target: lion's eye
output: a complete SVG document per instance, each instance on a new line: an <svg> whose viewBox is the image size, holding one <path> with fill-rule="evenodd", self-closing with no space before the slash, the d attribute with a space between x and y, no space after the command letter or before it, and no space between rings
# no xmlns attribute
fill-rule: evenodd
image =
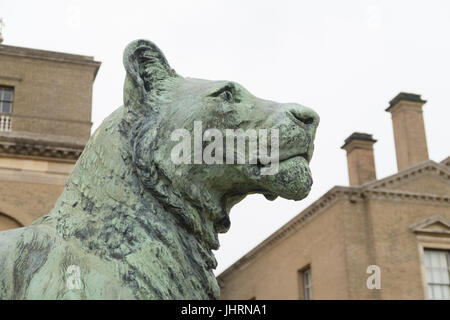
<svg viewBox="0 0 450 320"><path fill-rule="evenodd" d="M229 103L238 103L241 101L238 99L239 93L236 89L232 84L227 84L209 95L209 97L215 97L220 98L220 99Z"/></svg>
<svg viewBox="0 0 450 320"><path fill-rule="evenodd" d="M232 102L233 99L233 95L230 90L227 90L223 91L220 95L220 97L224 100L228 102Z"/></svg>

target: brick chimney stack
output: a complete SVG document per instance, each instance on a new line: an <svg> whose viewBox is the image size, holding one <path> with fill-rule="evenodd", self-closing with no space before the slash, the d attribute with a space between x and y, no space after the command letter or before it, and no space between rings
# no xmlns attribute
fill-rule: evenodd
<svg viewBox="0 0 450 320"><path fill-rule="evenodd" d="M401 92L390 101L390 106L385 110L391 113L392 117L394 135L396 151L397 165L399 171L423 161L428 160L428 154L422 108L426 101L421 99L421 95Z"/></svg>
<svg viewBox="0 0 450 320"><path fill-rule="evenodd" d="M341 148L347 151L347 157L349 177L350 186L359 186L365 183L376 179L376 174L374 157L373 144L377 141L373 139L371 134L355 132L346 139L344 144Z"/></svg>

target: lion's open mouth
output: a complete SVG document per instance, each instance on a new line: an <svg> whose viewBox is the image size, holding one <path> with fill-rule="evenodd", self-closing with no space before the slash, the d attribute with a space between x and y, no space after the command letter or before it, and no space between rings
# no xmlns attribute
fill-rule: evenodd
<svg viewBox="0 0 450 320"><path fill-rule="evenodd" d="M284 161L290 160L290 159L298 157L302 157L303 158L309 163L310 159L310 157L308 153L306 152L301 154L296 154L283 159L280 159L280 163Z"/></svg>
<svg viewBox="0 0 450 320"><path fill-rule="evenodd" d="M279 159L278 163L280 163L299 157L303 158L309 163L311 159L311 157L310 153L306 152L305 153L290 155L292 156L285 157L281 159ZM272 163L266 164L262 164L258 158L257 166L261 168L264 167L272 165L270 164Z"/></svg>

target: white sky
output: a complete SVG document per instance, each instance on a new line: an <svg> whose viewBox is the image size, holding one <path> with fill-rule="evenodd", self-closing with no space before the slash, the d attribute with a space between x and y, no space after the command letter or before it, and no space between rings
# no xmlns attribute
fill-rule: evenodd
<svg viewBox="0 0 450 320"><path fill-rule="evenodd" d="M374 145L378 178L397 172L390 115L384 111L389 101L400 91L417 93L427 100L424 111L430 158L439 162L449 155L450 81L450 6L449 0L405 1L348 0L344 1L253 1L237 0L219 1L211 0L195 1L41 1L0 0L0 15L4 20L4 44L88 55L94 56L102 65L94 85L93 112L94 129L116 108L122 104L122 88L124 76L122 53L125 46L134 39L145 38L153 41L162 49L172 67L182 76L218 80L233 80L243 85L256 96L281 102L297 102L315 109L321 117L316 143L316 150L311 164L314 180L313 188L308 198L300 202L278 199L272 202L259 195L250 196L232 209L231 216L232 225L228 234L220 236L221 246L216 255L219 263L218 274L335 185L348 185L346 155L340 147L346 137L355 131L372 133L379 142Z"/></svg>

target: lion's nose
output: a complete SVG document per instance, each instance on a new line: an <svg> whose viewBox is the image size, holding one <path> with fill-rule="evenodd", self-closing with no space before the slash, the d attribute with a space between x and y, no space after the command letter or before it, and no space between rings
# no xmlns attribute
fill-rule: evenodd
<svg viewBox="0 0 450 320"><path fill-rule="evenodd" d="M310 108L296 104L290 104L286 106L287 108L287 112L289 112L295 118L307 126L312 130L314 130L317 128L320 119L318 114Z"/></svg>

